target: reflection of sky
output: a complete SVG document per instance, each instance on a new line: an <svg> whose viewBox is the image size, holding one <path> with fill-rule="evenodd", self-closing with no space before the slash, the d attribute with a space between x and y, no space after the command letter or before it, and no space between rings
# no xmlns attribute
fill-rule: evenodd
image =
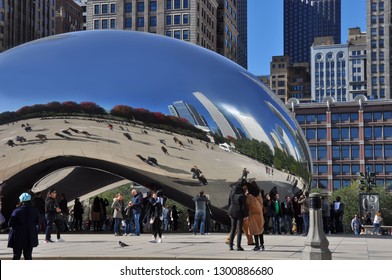
<svg viewBox="0 0 392 280"><path fill-rule="evenodd" d="M58 35L26 44L0 54L0 112L16 110L25 105L44 104L53 101L92 101L108 110L117 105L128 105L134 108L145 108L153 112L158 111L169 115L168 105L180 99L193 106L205 118L212 130L217 127L208 111L193 93L200 92L218 108L232 126L248 134L253 134L248 130L260 126L268 136L278 125L284 129L289 141L295 143L297 140L293 133L297 128L289 113L275 96L265 89L259 81L244 69L227 59L203 48L178 40L148 33L127 31L85 31ZM235 116L226 108L234 108L240 115ZM252 123L250 127L244 126L244 116L248 116L248 126Z"/></svg>

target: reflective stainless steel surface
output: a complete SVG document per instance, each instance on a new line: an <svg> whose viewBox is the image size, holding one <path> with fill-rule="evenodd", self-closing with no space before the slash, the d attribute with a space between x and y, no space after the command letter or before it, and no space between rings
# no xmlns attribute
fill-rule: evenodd
<svg viewBox="0 0 392 280"><path fill-rule="evenodd" d="M212 202L218 212L226 207L230 184L240 179L244 167L250 171L248 178L255 178L266 192L273 186L290 189L292 181L285 171L274 170L273 175L268 173L264 164L233 150L236 139L254 139L265 142L272 150L277 147L307 169L312 165L306 142L299 126L286 108L258 79L240 66L217 54L200 47L178 40L141 32L119 31L85 31L64 34L33 41L0 54L0 175L4 206L22 190L34 188L43 189L55 184L72 198L121 180L132 180L150 188L163 189L166 195L192 208L191 197L202 189L209 194ZM203 173L209 184L201 186L197 179L193 179L190 170L195 164ZM223 145L213 145L208 142L214 133L228 138ZM143 160L149 157L157 159L158 165ZM102 108L108 112L124 118L103 114ZM97 172L102 174L101 180L95 180ZM167 115L181 116L181 121ZM298 187L302 188L303 182L299 179Z"/></svg>

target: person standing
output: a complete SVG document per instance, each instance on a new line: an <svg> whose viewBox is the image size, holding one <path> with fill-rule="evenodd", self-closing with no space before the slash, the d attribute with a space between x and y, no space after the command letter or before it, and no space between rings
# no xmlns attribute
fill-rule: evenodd
<svg viewBox="0 0 392 280"><path fill-rule="evenodd" d="M64 193L62 193L61 195L60 193L59 206L59 207L63 216L62 223L63 221L64 231L68 231L69 229L68 223L69 217L68 201L67 200Z"/></svg>
<svg viewBox="0 0 392 280"><path fill-rule="evenodd" d="M282 212L283 216L284 224L284 228L285 234L290 233L292 234L292 226L293 212L293 208L290 196L286 196L285 199L285 201L281 203Z"/></svg>
<svg viewBox="0 0 392 280"><path fill-rule="evenodd" d="M137 192L137 190L136 189L132 189L132 200L131 202L133 219L135 226L135 234L136 236L140 236L140 219L142 211L142 197L141 193Z"/></svg>
<svg viewBox="0 0 392 280"><path fill-rule="evenodd" d="M91 220L93 224L93 230L94 232L98 232L100 230L101 216L102 210L100 200L101 199L97 196L96 196L93 201L91 208Z"/></svg>
<svg viewBox="0 0 392 280"><path fill-rule="evenodd" d="M60 225L59 220L56 216L60 215L61 214L61 210L58 205L56 199L57 193L55 189L50 189L48 193L47 198L45 204L45 210L46 230L45 243L50 243L55 242L51 240L51 233L53 229L53 222L56 226L56 230L57 238L56 242L61 242L65 241L60 237Z"/></svg>
<svg viewBox="0 0 392 280"><path fill-rule="evenodd" d="M83 207L81 203L79 198L75 198L74 206L73 206L74 224L74 228L77 232L78 231L82 230L83 211Z"/></svg>
<svg viewBox="0 0 392 280"><path fill-rule="evenodd" d="M293 199L293 208L294 218L297 230L297 233L295 234L299 235L302 234L303 220L301 212L301 204L299 204L299 200L297 196L294 196Z"/></svg>
<svg viewBox="0 0 392 280"><path fill-rule="evenodd" d="M271 202L272 221L273 229L273 234L276 234L277 230L279 235L280 233L281 235L281 224L282 210L281 205L279 199L279 195L280 194L276 193L273 198Z"/></svg>
<svg viewBox="0 0 392 280"><path fill-rule="evenodd" d="M245 251L241 246L242 230L243 222L244 218L248 217L248 210L246 204L246 199L243 188L240 184L237 184L232 191L229 197L228 206L229 206L228 210L228 214L231 219L231 226L229 246L230 246L230 250L234 250L233 245L234 236L237 230L237 251Z"/></svg>
<svg viewBox="0 0 392 280"><path fill-rule="evenodd" d="M13 260L20 260L22 252L25 260L32 260L32 254L33 248L38 246L38 229L40 218L40 214L37 208L33 207L31 204L31 196L26 193L22 193L19 198L20 202L20 206L14 210L10 218L8 225L10 229L8 241L8 247L13 249Z"/></svg>
<svg viewBox="0 0 392 280"><path fill-rule="evenodd" d="M123 220L122 209L123 205L122 204L123 198L121 194L117 194L115 198L113 200L112 206L111 206L113 210L114 230L115 237L116 236L120 236L120 229L122 218Z"/></svg>
<svg viewBox="0 0 392 280"><path fill-rule="evenodd" d="M159 195L158 197L158 193L154 191L149 199L151 204L150 217L150 224L152 224L153 239L149 242L156 243L162 243L162 229L161 229L163 217L163 197Z"/></svg>
<svg viewBox="0 0 392 280"><path fill-rule="evenodd" d="M301 213L303 220L304 228L303 232L303 236L307 236L309 229L309 193L310 192L306 191L305 192L300 198L298 202L301 206Z"/></svg>
<svg viewBox="0 0 392 280"><path fill-rule="evenodd" d="M355 235L359 235L360 234L361 224L360 219L359 219L357 214L355 214L355 215L351 222L351 228L353 231Z"/></svg>
<svg viewBox="0 0 392 280"><path fill-rule="evenodd" d="M203 235L205 234L205 230L206 210L206 205L208 201L208 198L204 195L204 191L200 191L199 195L197 195L192 199L195 203L195 215L193 227L193 232L195 236L199 223L199 219L200 221L200 234Z"/></svg>
<svg viewBox="0 0 392 280"><path fill-rule="evenodd" d="M343 222L344 208L344 204L345 203L341 202L341 198L339 197L340 196L336 197L336 200L334 204L334 208L335 224L336 233L342 233L344 232L343 227Z"/></svg>
<svg viewBox="0 0 392 280"><path fill-rule="evenodd" d="M329 233L329 229L330 211L330 204L326 196L323 196L322 199L322 211L323 229L324 233L327 234Z"/></svg>
<svg viewBox="0 0 392 280"><path fill-rule="evenodd" d="M248 213L249 215L248 220L249 222L248 233L254 236L255 244L254 251L260 250L264 251L264 240L263 236L264 230L263 205L263 200L261 195L260 190L255 181L250 182L252 183L247 183L247 189L246 204L248 208Z"/></svg>
<svg viewBox="0 0 392 280"><path fill-rule="evenodd" d="M380 235L381 235L380 228L381 223L382 219L382 214L381 212L377 212L374 218L373 224L374 226L372 233L373 235L377 230L377 234Z"/></svg>

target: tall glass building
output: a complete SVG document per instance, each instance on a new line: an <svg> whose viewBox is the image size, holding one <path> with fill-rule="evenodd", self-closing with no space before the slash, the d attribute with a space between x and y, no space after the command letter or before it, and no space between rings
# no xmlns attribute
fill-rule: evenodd
<svg viewBox="0 0 392 280"><path fill-rule="evenodd" d="M290 55L291 63L306 62L310 62L310 48L313 43L315 37L333 36L335 43L340 43L341 39L341 0L284 0L284 55Z"/></svg>

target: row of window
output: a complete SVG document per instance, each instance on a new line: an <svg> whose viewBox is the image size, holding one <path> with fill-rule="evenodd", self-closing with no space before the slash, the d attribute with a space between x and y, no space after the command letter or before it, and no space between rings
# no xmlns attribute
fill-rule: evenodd
<svg viewBox="0 0 392 280"><path fill-rule="evenodd" d="M364 128L364 139L367 140L392 140L392 126L375 126L373 127L368 127ZM342 127L340 128L332 128L331 131L333 141L358 140L359 138L359 127ZM326 128L307 128L305 134L308 140L308 141L315 140L327 140L326 134L327 130Z"/></svg>
<svg viewBox="0 0 392 280"><path fill-rule="evenodd" d="M378 4L377 2L372 2L371 5L371 11L373 12L380 11L384 11L384 2L382 1L381 0Z"/></svg>
<svg viewBox="0 0 392 280"><path fill-rule="evenodd" d="M360 171L360 165L358 164L333 164L332 169L333 175L357 175ZM377 174L392 174L392 164L370 164L365 166L368 167L371 172L375 172ZM313 173L320 175L326 175L328 172L328 166L325 164L314 164L313 167Z"/></svg>
<svg viewBox="0 0 392 280"><path fill-rule="evenodd" d="M188 9L189 7L189 0L166 0L166 8L167 10L178 9Z"/></svg>
<svg viewBox="0 0 392 280"><path fill-rule="evenodd" d="M113 19L100 19L94 20L94 29L115 29L116 27L116 21L113 17Z"/></svg>
<svg viewBox="0 0 392 280"><path fill-rule="evenodd" d="M360 158L359 149L359 145L332 145L332 160L359 160ZM378 144L374 145L365 145L365 159L375 159L392 158L392 145L381 145ZM311 154L313 160L327 160L327 145L319 145L317 146L311 146L309 147Z"/></svg>
<svg viewBox="0 0 392 280"><path fill-rule="evenodd" d="M174 15L167 15L166 18L166 25L185 25L189 24L189 14L176 14Z"/></svg>
<svg viewBox="0 0 392 280"><path fill-rule="evenodd" d="M385 112L364 112L363 117L365 121L369 121L378 122L382 121L386 122L388 121L392 121L392 111L387 111ZM352 113L331 113L331 121L334 123L338 123L355 122L359 120L359 115L356 111ZM295 116L299 124L312 123L326 123L326 114L313 114L303 115L299 114Z"/></svg>
<svg viewBox="0 0 392 280"><path fill-rule="evenodd" d="M166 36L171 37L173 37L177 39L181 39L187 41L189 41L190 37L190 31L187 29L183 29L185 30L170 30L166 31Z"/></svg>
<svg viewBox="0 0 392 280"><path fill-rule="evenodd" d="M377 56L377 52L373 51L372 53L371 51L371 60L373 61L382 60L380 61L384 60L385 56L385 53L383 51L379 51L378 59Z"/></svg>
<svg viewBox="0 0 392 280"><path fill-rule="evenodd" d="M330 52L330 53L327 54L326 57L327 60L332 61L336 58L338 59L338 61L343 59L345 56L346 55L342 52L337 53L335 58L335 54L334 54ZM321 53L317 53L315 56L316 61L320 61L319 62L324 60L324 55Z"/></svg>
<svg viewBox="0 0 392 280"><path fill-rule="evenodd" d="M103 14L101 15L111 14L115 14L116 12L116 4L114 3L106 3L102 4L95 4L94 7L94 15L98 15Z"/></svg>

